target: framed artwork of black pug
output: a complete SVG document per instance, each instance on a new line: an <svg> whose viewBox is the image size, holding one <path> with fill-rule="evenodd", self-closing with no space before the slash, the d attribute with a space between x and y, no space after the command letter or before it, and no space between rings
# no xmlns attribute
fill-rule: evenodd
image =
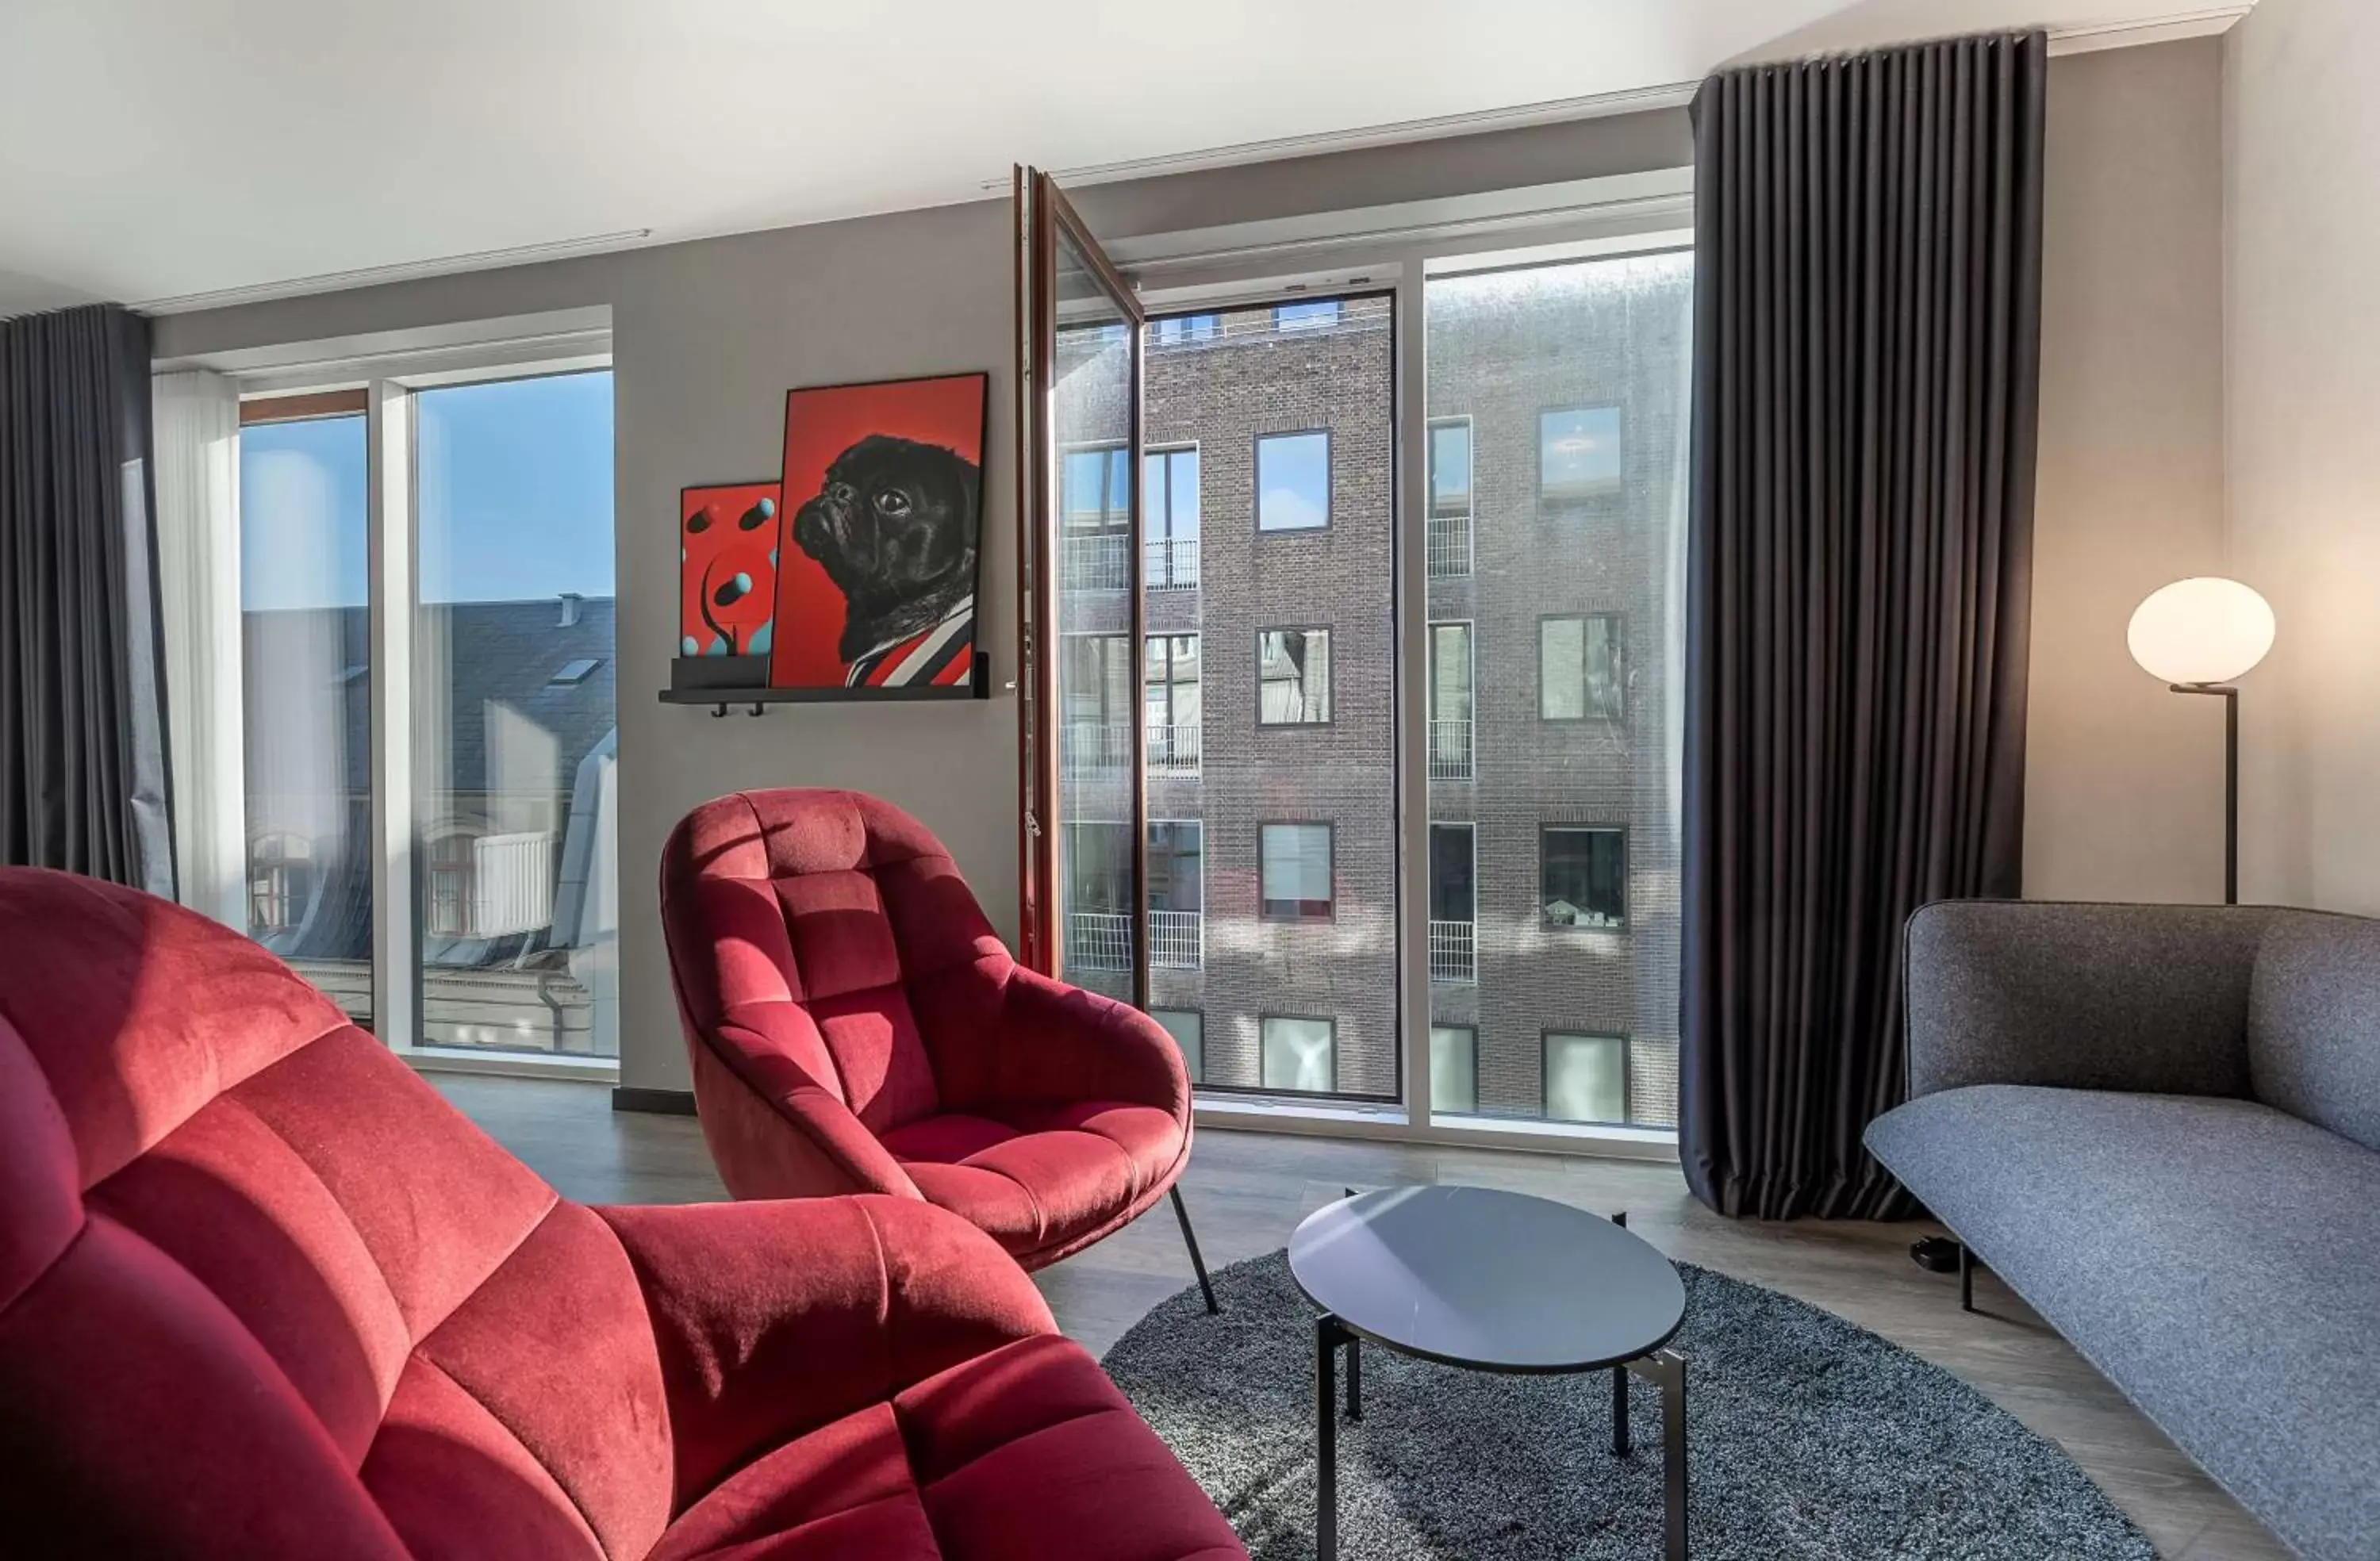
<svg viewBox="0 0 2380 1561"><path fill-rule="evenodd" d="M793 390L787 395L783 474L783 533L776 575L776 608L769 647L771 687L844 691L847 697L971 696L977 693L976 611L979 568L988 375L971 374Z"/></svg>

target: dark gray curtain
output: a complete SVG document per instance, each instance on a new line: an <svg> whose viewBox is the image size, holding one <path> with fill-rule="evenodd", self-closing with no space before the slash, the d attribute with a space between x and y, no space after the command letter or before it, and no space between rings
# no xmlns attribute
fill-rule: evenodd
<svg viewBox="0 0 2380 1561"><path fill-rule="evenodd" d="M1906 1088L1898 951L1903 921L1928 900L2019 892L2036 426L2046 38L2037 33L1980 37L1729 72L1706 81L1697 98L1697 282L1687 683L1681 1156L1696 1195L1731 1216L1877 1217L1907 1212L1907 1197L1861 1147L1862 1130Z"/></svg>
<svg viewBox="0 0 2380 1561"><path fill-rule="evenodd" d="M58 867L170 895L173 886L151 459L149 336L146 320L114 306L94 306L0 321L0 863Z"/></svg>

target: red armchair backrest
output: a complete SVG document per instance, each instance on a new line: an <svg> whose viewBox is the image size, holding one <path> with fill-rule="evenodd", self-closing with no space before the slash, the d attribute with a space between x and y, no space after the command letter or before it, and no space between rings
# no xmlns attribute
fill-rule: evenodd
<svg viewBox="0 0 2380 1561"><path fill-rule="evenodd" d="M664 848L662 869L662 919L690 1047L736 1037L747 1055L766 1053L789 1061L878 1133L987 1094L993 1055L982 1043L994 1030L1012 962L943 846L915 817L879 799L850 792L783 788L734 793L698 806L679 824Z"/></svg>
<svg viewBox="0 0 2380 1561"><path fill-rule="evenodd" d="M161 901L61 873L0 868L0 1537L14 1553L362 1561L409 1556L641 1557L671 1518L672 1455L660 1361L636 1277L617 1239L586 1208L564 1202L310 987L251 941Z"/></svg>

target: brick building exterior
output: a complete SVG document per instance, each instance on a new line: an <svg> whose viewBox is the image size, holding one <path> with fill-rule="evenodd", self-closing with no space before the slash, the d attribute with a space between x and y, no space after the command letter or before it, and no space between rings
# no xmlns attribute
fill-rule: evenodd
<svg viewBox="0 0 2380 1561"><path fill-rule="evenodd" d="M1354 296L1322 307L1239 309L1152 325L1146 362L1148 647L1131 656L1121 508L1097 451L1123 435L1125 356L1112 337L1083 331L1061 347L1058 424L1067 442L1061 570L1062 906L1070 980L1128 997L1130 933L1115 866L1129 841L1128 721L1148 724L1152 928L1151 1009L1186 1039L1209 1089L1286 1090L1286 1047L1267 1065L1267 1018L1330 1022L1329 1091L1378 1099L1397 1096L1393 332L1387 296ZM1433 689L1414 691L1416 718L1433 720L1427 810L1433 824L1470 827L1470 894L1454 873L1433 889L1431 1025L1473 1032L1477 1109L1508 1118L1548 1113L1547 1034L1612 1037L1625 1054L1628 1118L1666 1126L1675 1119L1679 861L1674 758L1688 261L1656 257L1432 281L1428 312L1428 417L1465 419L1462 516L1437 481L1427 591L1429 623L1469 626L1433 642ZM1545 829L1578 826L1624 832L1625 919L1618 926L1551 925L1546 909ZM1263 826L1314 821L1331 825L1328 919L1266 919ZM1286 688L1259 696L1262 631L1328 629L1328 720L1278 725ZM1260 503L1274 525L1316 518L1257 479L1260 438L1328 431L1328 524L1264 529ZM1541 646L1573 643L1545 619L1579 619L1617 638L1580 716L1540 686ZM1617 472L1541 493L1543 452L1584 408L1605 429L1618 407ZM1158 453L1195 450L1195 530L1186 516L1184 470ZM1454 864L1460 835L1432 842Z"/></svg>

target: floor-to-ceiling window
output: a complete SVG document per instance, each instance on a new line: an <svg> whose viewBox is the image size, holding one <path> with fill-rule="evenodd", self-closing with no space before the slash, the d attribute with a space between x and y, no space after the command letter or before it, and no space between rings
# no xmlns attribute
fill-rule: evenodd
<svg viewBox="0 0 2380 1561"><path fill-rule="evenodd" d="M374 856L371 833L370 627L369 621L367 419L358 400L324 414L322 398L253 407L239 437L239 515L248 931L368 1026L372 1021Z"/></svg>
<svg viewBox="0 0 2380 1561"><path fill-rule="evenodd" d="M478 382L420 391L413 398L418 608L413 619L414 809L421 861L416 951L420 986L419 1039L431 1047L616 1058L616 749L612 377L605 371Z"/></svg>
<svg viewBox="0 0 2380 1561"><path fill-rule="evenodd" d="M1428 802L1436 886L1460 859L1475 900L1459 959L1433 908L1431 1010L1434 1071L1443 1057L1448 1091L1433 1111L1594 1125L1671 1126L1676 1119L1680 840L1678 684L1692 256L1682 250L1433 276L1426 285L1427 395L1432 478L1427 612L1432 623ZM1455 829L1473 849L1455 856Z"/></svg>

